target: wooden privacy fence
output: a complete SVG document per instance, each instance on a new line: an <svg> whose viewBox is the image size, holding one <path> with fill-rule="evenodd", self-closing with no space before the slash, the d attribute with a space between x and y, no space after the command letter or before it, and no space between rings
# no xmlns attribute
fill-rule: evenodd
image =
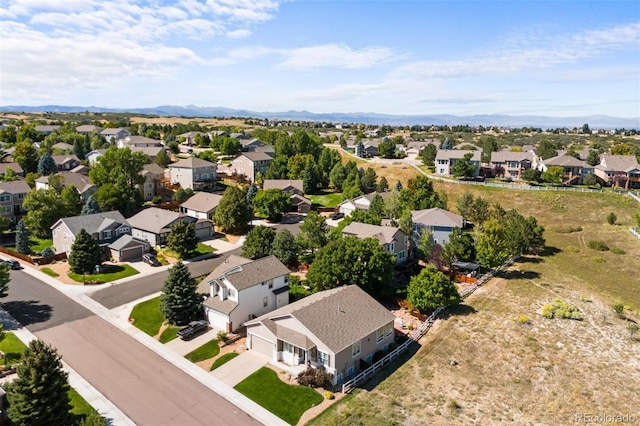
<svg viewBox="0 0 640 426"><path fill-rule="evenodd" d="M67 257L66 253L59 253L52 256L44 257L32 257L28 255L20 253L2 246L0 246L0 252L1 252L24 261L28 263L38 265L42 265L49 264L55 261L60 261L66 259Z"/></svg>
<svg viewBox="0 0 640 426"><path fill-rule="evenodd" d="M409 335L409 339L390 352L381 359L349 380L342 384L342 392L345 393L351 392L358 384L362 383L397 357L412 344L416 342L423 337L446 308L441 306L436 309L423 323L419 328ZM485 284L498 272L511 265L517 260L518 256L513 256L503 264L483 275L472 285L466 288L460 295L463 300L471 294L481 286Z"/></svg>

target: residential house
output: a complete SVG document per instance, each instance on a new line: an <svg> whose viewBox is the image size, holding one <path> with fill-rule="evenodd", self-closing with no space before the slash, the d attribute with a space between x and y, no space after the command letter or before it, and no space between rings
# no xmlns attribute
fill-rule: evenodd
<svg viewBox="0 0 640 426"><path fill-rule="evenodd" d="M262 152L247 152L241 154L232 160L231 167L232 170L239 175L244 175L249 181L254 182L257 174L259 173L264 175L272 161L272 157L266 153Z"/></svg>
<svg viewBox="0 0 640 426"><path fill-rule="evenodd" d="M384 226L374 225L356 222L353 222L342 229L343 235L357 237L361 239L370 238L376 239L385 251L395 256L396 264L401 264L406 262L409 256L409 236L404 233L400 228L392 226Z"/></svg>
<svg viewBox="0 0 640 426"><path fill-rule="evenodd" d="M132 229L131 235L140 240L146 240L153 246L159 246L164 245L173 225L179 221L184 221L188 223L194 223L196 228L196 234L199 239L203 239L210 238L213 233L213 227L211 222L207 220L201 220L188 216L184 213L180 213L162 209L155 207L150 207L127 219Z"/></svg>
<svg viewBox="0 0 640 426"><path fill-rule="evenodd" d="M449 241L449 237L455 228L463 229L465 222L463 217L459 215L440 208L435 208L412 211L413 233L412 237L417 245L419 239L422 234L422 229L432 231L432 239L434 243L443 245Z"/></svg>
<svg viewBox="0 0 640 426"><path fill-rule="evenodd" d="M211 189L215 189L217 175L216 164L196 157L190 157L169 165L171 181L172 184L178 184L182 189L190 188L195 191Z"/></svg>
<svg viewBox="0 0 640 426"><path fill-rule="evenodd" d="M394 327L395 316L379 303L356 285L338 287L316 293L245 323L247 327L247 348L265 355L272 361L297 366L309 365L316 367L322 366L333 375L333 384L340 384L352 377L363 369L362 360L371 364L375 353L388 350L395 338Z"/></svg>
<svg viewBox="0 0 640 426"><path fill-rule="evenodd" d="M128 222L119 211L109 211L88 215L84 215L62 218L57 221L51 226L53 241L53 246L56 253L65 253L69 254L72 246L79 232L83 229L93 237L99 245L105 248L113 242L123 235L132 233Z"/></svg>
<svg viewBox="0 0 640 426"><path fill-rule="evenodd" d="M112 143L116 143L116 141L123 139L132 135L127 129L123 128L108 128L101 130L99 134L105 138L107 142Z"/></svg>
<svg viewBox="0 0 640 426"><path fill-rule="evenodd" d="M197 219L205 219L212 220L215 211L218 206L223 195L204 192L198 192L180 205L180 212L184 213Z"/></svg>
<svg viewBox="0 0 640 426"><path fill-rule="evenodd" d="M445 175L451 175L451 168L456 161L464 160L465 155L472 154L471 163L475 165L476 169L475 176L477 176L479 171L481 159L481 151L473 150L458 150L454 149L450 150L443 150L441 149L437 151L435 160L436 174Z"/></svg>
<svg viewBox="0 0 640 426"><path fill-rule="evenodd" d="M45 135L49 135L55 131L59 130L61 126L57 125L36 125L35 127L35 131L39 132Z"/></svg>
<svg viewBox="0 0 640 426"><path fill-rule="evenodd" d="M245 139L241 139L240 142L242 145L242 151L249 152L255 151L261 148L268 146L268 144L258 139L253 139L249 140Z"/></svg>
<svg viewBox="0 0 640 426"><path fill-rule="evenodd" d="M623 187L628 189L633 188L640 188L640 165L634 155L620 155L602 154L600 158L600 163L594 167L594 173L607 184L619 187Z"/></svg>
<svg viewBox="0 0 640 426"><path fill-rule="evenodd" d="M27 211L22 206L23 201L27 194L31 191L31 187L23 180L15 180L17 181L0 182L0 215L11 220L14 223L18 221Z"/></svg>
<svg viewBox="0 0 640 426"><path fill-rule="evenodd" d="M355 147L355 155L359 157L372 157L378 155L378 148L381 141L377 139L375 140L366 140L360 144L361 143L357 143Z"/></svg>
<svg viewBox="0 0 640 426"><path fill-rule="evenodd" d="M131 148L135 147L139 148L156 147L163 147L162 141L137 135L129 135L124 138L116 140L116 144L118 148L122 148L127 147Z"/></svg>
<svg viewBox="0 0 640 426"><path fill-rule="evenodd" d="M90 182L89 176L82 174L69 171L67 172L60 172L55 175L61 176L63 181L63 187L74 185L80 194L82 200L86 201L88 198L96 192L98 188ZM35 189L41 189L45 190L50 188L49 181L49 176L41 176L35 180Z"/></svg>
<svg viewBox="0 0 640 426"><path fill-rule="evenodd" d="M255 260L251 260L235 255L231 255L199 284L198 290L208 296L203 303L206 318L212 326L227 332L235 331L242 327L245 322L289 304L289 269L274 256L270 256Z"/></svg>
<svg viewBox="0 0 640 426"><path fill-rule="evenodd" d="M166 150L163 146L127 146L133 152L141 152L147 155L150 161L154 162L160 151Z"/></svg>
<svg viewBox="0 0 640 426"><path fill-rule="evenodd" d="M98 150L93 150L86 154L85 156L87 160L88 160L90 165L94 165L97 161L98 158L103 155L107 152L107 149L96 149Z"/></svg>
<svg viewBox="0 0 640 426"><path fill-rule="evenodd" d="M346 200L342 202L338 206L338 210L345 215L349 215L355 210L361 210L368 211L371 202L376 195L380 195L384 200L393 193L390 190L385 192L379 193L375 192L359 196L351 200Z"/></svg>
<svg viewBox="0 0 640 426"><path fill-rule="evenodd" d="M24 177L24 171L18 163L12 162L8 163L0 163L0 176L4 177L5 173L6 173L7 169L12 169L15 173L16 175L20 177Z"/></svg>
<svg viewBox="0 0 640 426"><path fill-rule="evenodd" d="M291 208L300 213L307 213L311 210L312 202L304 196L303 185L303 180L264 180L263 185L263 190L273 189L277 189L283 192L290 194Z"/></svg>
<svg viewBox="0 0 640 426"><path fill-rule="evenodd" d="M533 152L522 152L499 151L491 153L490 165L494 175L515 180L520 180L524 171L532 168L534 157Z"/></svg>
<svg viewBox="0 0 640 426"><path fill-rule="evenodd" d="M63 142L59 142L53 145L52 146L53 150L67 152L72 152L73 150L73 145Z"/></svg>
<svg viewBox="0 0 640 426"><path fill-rule="evenodd" d="M76 128L76 132L80 134L89 134L98 133L103 129L94 125L81 125L77 127Z"/></svg>
<svg viewBox="0 0 640 426"><path fill-rule="evenodd" d="M176 136L176 140L181 143L188 146L191 146L195 144L195 137L198 135L204 135L205 133L197 131L190 131Z"/></svg>
<svg viewBox="0 0 640 426"><path fill-rule="evenodd" d="M53 155L52 157L56 164L58 171L69 171L82 164L81 163L78 157L72 153L68 155Z"/></svg>
<svg viewBox="0 0 640 426"><path fill-rule="evenodd" d="M250 136L250 135L243 133L235 132L228 135L230 136L228 137L240 140L244 139L248 139Z"/></svg>
<svg viewBox="0 0 640 426"><path fill-rule="evenodd" d="M150 201L157 195L162 195L165 181L166 183L165 174L165 169L154 163L143 165L143 169L140 174L146 179L140 188L144 201Z"/></svg>
<svg viewBox="0 0 640 426"><path fill-rule="evenodd" d="M594 173L594 167L584 161L565 154L539 161L538 168L541 172L545 172L551 167L556 166L562 168L563 172L562 180L561 184L581 184L586 175Z"/></svg>
<svg viewBox="0 0 640 426"><path fill-rule="evenodd" d="M408 156L418 156L423 149L428 145L435 145L437 149L441 145L441 141L434 139L429 139L422 141L409 141L406 147L402 146L398 146L398 150L404 150Z"/></svg>
<svg viewBox="0 0 640 426"><path fill-rule="evenodd" d="M115 262L123 262L141 259L142 255L149 252L151 247L147 241L136 239L131 235L125 234L107 246L109 250L110 257Z"/></svg>

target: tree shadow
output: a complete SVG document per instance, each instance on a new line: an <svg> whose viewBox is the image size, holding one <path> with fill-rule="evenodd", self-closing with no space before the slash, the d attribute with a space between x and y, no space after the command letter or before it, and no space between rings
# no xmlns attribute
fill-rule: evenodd
<svg viewBox="0 0 640 426"><path fill-rule="evenodd" d="M536 256L532 256L528 255L530 256L522 256L518 258L517 262L520 263L525 263L538 264L544 262L544 258Z"/></svg>
<svg viewBox="0 0 640 426"><path fill-rule="evenodd" d="M495 275L499 277L510 280L520 279L524 279L531 280L540 278L540 274L538 272L532 271L508 270L504 270Z"/></svg>
<svg viewBox="0 0 640 426"><path fill-rule="evenodd" d="M540 252L540 256L544 257L548 257L553 256L561 252L562 252L562 250L556 247L549 246L545 246L543 250Z"/></svg>
<svg viewBox="0 0 640 426"><path fill-rule="evenodd" d="M447 319L454 316L465 316L477 313L477 310L471 306L464 304L460 304L451 306L444 310L439 317L441 319Z"/></svg>
<svg viewBox="0 0 640 426"><path fill-rule="evenodd" d="M33 324L45 322L51 318L53 309L50 305L42 304L35 300L28 301L12 301L1 304L6 311L10 313L15 320L24 326L28 326Z"/></svg>
<svg viewBox="0 0 640 426"><path fill-rule="evenodd" d="M421 345L416 342L409 345L400 355L375 373L373 376L357 386L357 388L364 389L371 392L374 389L383 381L399 368L412 357L416 354L421 347Z"/></svg>

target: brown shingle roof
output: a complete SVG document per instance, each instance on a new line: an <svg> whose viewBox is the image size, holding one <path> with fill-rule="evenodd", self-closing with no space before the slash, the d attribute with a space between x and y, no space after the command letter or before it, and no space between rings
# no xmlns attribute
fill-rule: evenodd
<svg viewBox="0 0 640 426"><path fill-rule="evenodd" d="M618 171L628 171L640 168L640 166L635 156L631 155L617 155L603 154L601 160L601 165L607 169L605 170Z"/></svg>
<svg viewBox="0 0 640 426"><path fill-rule="evenodd" d="M161 232L166 227L173 223L176 219L187 216L183 213L179 213L154 207L150 207L141 211L127 220L132 228L139 229L157 234Z"/></svg>
<svg viewBox="0 0 640 426"><path fill-rule="evenodd" d="M263 182L263 190L273 189L277 189L284 190L288 188L293 188L298 190L303 194L303 180L271 179L272 180L268 179Z"/></svg>
<svg viewBox="0 0 640 426"><path fill-rule="evenodd" d="M343 229L343 234L352 235L362 239L367 238L375 238L382 244L388 244L392 242L396 234L400 229L396 227L388 226L380 226L356 222L352 222Z"/></svg>
<svg viewBox="0 0 640 426"><path fill-rule="evenodd" d="M208 212L216 208L223 196L219 194L214 194L203 192L198 192L183 203L181 204L181 208L194 210L198 212Z"/></svg>
<svg viewBox="0 0 640 426"><path fill-rule="evenodd" d="M289 274L290 270L274 256L270 256L255 260L246 259L239 256L232 255L209 275L205 279L206 283L224 276L237 290L241 290L281 276Z"/></svg>
<svg viewBox="0 0 640 426"><path fill-rule="evenodd" d="M463 217L459 215L440 208L433 208L429 209L412 211L412 222L428 226L433 226L456 227L461 229L463 226Z"/></svg>
<svg viewBox="0 0 640 426"><path fill-rule="evenodd" d="M189 157L189 158L181 160L175 163L169 165L168 167L173 168L189 168L193 169L194 168L205 167L209 166L216 167L216 164L210 162L196 157Z"/></svg>

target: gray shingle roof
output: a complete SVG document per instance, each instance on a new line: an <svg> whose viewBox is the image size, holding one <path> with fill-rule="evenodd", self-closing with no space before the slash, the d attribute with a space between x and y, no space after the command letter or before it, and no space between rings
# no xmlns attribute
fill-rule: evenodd
<svg viewBox="0 0 640 426"><path fill-rule="evenodd" d="M527 160L531 162L533 161L534 157L532 152L523 152L501 151L491 152L491 161L492 163L512 161L517 161L519 162Z"/></svg>
<svg viewBox="0 0 640 426"><path fill-rule="evenodd" d="M216 164L210 162L196 157L190 157L186 159L183 159L175 163L169 165L170 168L189 168L193 169L194 168L205 167L209 166L216 167Z"/></svg>
<svg viewBox="0 0 640 426"><path fill-rule="evenodd" d="M75 237L82 228L90 234L109 229L115 229L123 225L128 225L127 221L119 211L110 211L88 215L83 215L64 218L61 219L52 225L51 229L56 228L60 222L64 223Z"/></svg>
<svg viewBox="0 0 640 426"><path fill-rule="evenodd" d="M31 191L31 187L23 180L19 180L15 181L5 182L0 182L0 192L7 192L13 194L28 193Z"/></svg>
<svg viewBox="0 0 640 426"><path fill-rule="evenodd" d="M631 155L617 155L603 154L601 160L601 164L606 170L617 171L628 171L640 168L640 166L635 156Z"/></svg>
<svg viewBox="0 0 640 426"><path fill-rule="evenodd" d="M115 250L120 250L128 246L131 242L137 243L137 245L145 246L145 247L149 245L149 243L145 241L141 240L135 238L129 234L123 235L115 241L111 243L108 247Z"/></svg>
<svg viewBox="0 0 640 426"><path fill-rule="evenodd" d="M248 325L262 323L266 320L272 320L277 323L278 318L290 316L296 319L334 353L338 353L395 319L394 315L390 312L364 291L357 286L351 285L320 292L285 306L246 323Z"/></svg>
<svg viewBox="0 0 640 426"><path fill-rule="evenodd" d="M273 189L277 189L284 190L288 188L298 189L303 194L303 180L271 179L266 179L263 183L263 190Z"/></svg>
<svg viewBox="0 0 640 426"><path fill-rule="evenodd" d="M128 221L131 227L158 234L165 228L169 226L179 218L187 216L183 213L180 213L162 209L155 207L151 207L141 211L128 219Z"/></svg>
<svg viewBox="0 0 640 426"><path fill-rule="evenodd" d="M469 153L473 154L470 161L481 162L481 151L459 150L444 150L438 149L436 156L436 160L443 159L441 160L459 159L463 159L465 155Z"/></svg>
<svg viewBox="0 0 640 426"><path fill-rule="evenodd" d="M18 163L12 162L10 163L0 163L0 174L5 174L7 168L11 168L14 172L18 173L22 173L24 172L22 168Z"/></svg>
<svg viewBox="0 0 640 426"><path fill-rule="evenodd" d="M181 205L182 208L187 209L194 210L198 212L208 212L216 208L222 198L222 195L203 192L198 192L183 203Z"/></svg>
<svg viewBox="0 0 640 426"><path fill-rule="evenodd" d="M248 259L238 256L232 255L222 264L203 280L207 283L223 276L239 291L278 277L289 274L290 270L274 256L270 256L255 260Z"/></svg>
<svg viewBox="0 0 640 426"><path fill-rule="evenodd" d="M544 160L543 159L543 163L548 166L561 166L574 167L593 168L589 164L583 161L572 156L566 155L561 155Z"/></svg>
<svg viewBox="0 0 640 426"><path fill-rule="evenodd" d="M401 230L397 227L387 226L380 226L356 222L352 222L343 229L343 234L352 235L362 239L367 238L375 238L382 244L388 244L392 242L396 233Z"/></svg>
<svg viewBox="0 0 640 426"><path fill-rule="evenodd" d="M441 226L454 228L455 227L462 229L463 225L463 217L459 215L440 208L432 208L430 209L412 211L412 219L413 223L429 226Z"/></svg>
<svg viewBox="0 0 640 426"><path fill-rule="evenodd" d="M247 158L251 161L267 161L272 160L272 157L267 154L263 152L247 152L242 154L239 156L243 156Z"/></svg>
<svg viewBox="0 0 640 426"><path fill-rule="evenodd" d="M217 311L225 314L229 314L238 306L238 302L236 302L228 298L224 300L220 300L220 297L208 297L203 303L204 305L209 307Z"/></svg>

